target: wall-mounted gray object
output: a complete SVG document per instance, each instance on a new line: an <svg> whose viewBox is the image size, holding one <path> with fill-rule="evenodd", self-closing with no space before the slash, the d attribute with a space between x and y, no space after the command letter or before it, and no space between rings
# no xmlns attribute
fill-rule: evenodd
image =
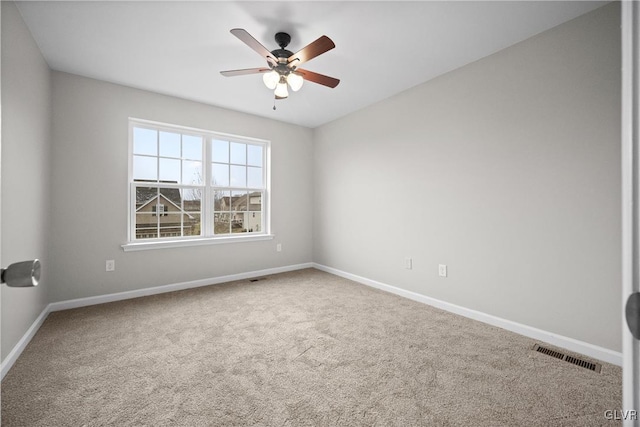
<svg viewBox="0 0 640 427"><path fill-rule="evenodd" d="M10 287L30 287L37 286L40 279L41 269L41 265L40 261L36 259L36 260L25 261L12 264L6 269L0 269L0 283L5 283Z"/></svg>

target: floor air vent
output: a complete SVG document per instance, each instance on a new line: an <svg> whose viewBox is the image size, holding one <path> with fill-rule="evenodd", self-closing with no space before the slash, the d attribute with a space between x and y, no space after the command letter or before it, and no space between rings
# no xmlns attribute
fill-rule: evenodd
<svg viewBox="0 0 640 427"><path fill-rule="evenodd" d="M590 370L600 374L601 371L601 365L597 363L593 363L582 359L567 355L563 353L535 344L532 349L533 350L573 364Z"/></svg>

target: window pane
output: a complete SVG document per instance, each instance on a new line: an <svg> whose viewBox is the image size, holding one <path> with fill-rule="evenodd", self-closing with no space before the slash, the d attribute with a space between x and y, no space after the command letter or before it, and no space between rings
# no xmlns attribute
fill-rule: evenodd
<svg viewBox="0 0 640 427"><path fill-rule="evenodd" d="M158 199L158 203L165 205L164 209L165 213L180 213L182 209L182 195L180 189L174 188L159 188L160 195Z"/></svg>
<svg viewBox="0 0 640 427"><path fill-rule="evenodd" d="M134 181L139 181L143 180L150 181L157 181L158 177L157 170L157 157L134 156L133 163L133 177Z"/></svg>
<svg viewBox="0 0 640 427"><path fill-rule="evenodd" d="M165 159L161 158L159 161L160 165L159 177L160 181L170 183L179 183L180 175L180 160L174 159Z"/></svg>
<svg viewBox="0 0 640 427"><path fill-rule="evenodd" d="M247 219L248 201L247 192L241 191L232 191L231 196L231 208L232 212L231 219L231 233L240 233L247 232L246 223Z"/></svg>
<svg viewBox="0 0 640 427"><path fill-rule="evenodd" d="M203 190L198 188L199 189L186 189L180 190L183 202L183 210L186 212L201 212L202 205L201 207L202 196Z"/></svg>
<svg viewBox="0 0 640 427"><path fill-rule="evenodd" d="M217 211L227 211L227 212L231 210L230 206L231 204L230 195L230 191L214 191L214 210Z"/></svg>
<svg viewBox="0 0 640 427"><path fill-rule="evenodd" d="M136 187L136 212L146 212L151 213L152 211L150 207L147 210L146 208L149 204L153 204L158 194L158 189L153 187Z"/></svg>
<svg viewBox="0 0 640 427"><path fill-rule="evenodd" d="M181 183L183 184L192 185L190 184L200 185L204 184L202 180L202 166L201 162L197 161L182 161L182 179Z"/></svg>
<svg viewBox="0 0 640 427"><path fill-rule="evenodd" d="M243 233L247 232L247 227L246 227L248 212L233 212L232 215L231 233Z"/></svg>
<svg viewBox="0 0 640 427"><path fill-rule="evenodd" d="M233 191L231 194L231 211L244 211L248 210L248 203L247 193L243 191Z"/></svg>
<svg viewBox="0 0 640 427"><path fill-rule="evenodd" d="M247 164L254 166L262 166L262 146L257 145L253 145L247 144Z"/></svg>
<svg viewBox="0 0 640 427"><path fill-rule="evenodd" d="M176 212L172 209L171 211L175 213L167 213L164 215L159 216L160 228L160 233L159 237L163 238L174 237L180 237L182 234L181 214ZM173 206L170 208L174 208Z"/></svg>
<svg viewBox="0 0 640 427"><path fill-rule="evenodd" d="M212 165L212 185L217 186L229 186L229 166L225 164L218 164L216 163Z"/></svg>
<svg viewBox="0 0 640 427"><path fill-rule="evenodd" d="M247 186L251 188L261 188L263 180L262 179L262 168L248 167L247 170Z"/></svg>
<svg viewBox="0 0 640 427"><path fill-rule="evenodd" d="M247 182L246 181L246 166L239 166L231 165L230 168L230 187L246 187Z"/></svg>
<svg viewBox="0 0 640 427"><path fill-rule="evenodd" d="M155 213L158 192L158 188L148 187L136 187L136 221L135 226L136 238L140 239L151 238L157 238L157 233L158 219Z"/></svg>
<svg viewBox="0 0 640 427"><path fill-rule="evenodd" d="M261 211L262 209L262 193L260 192L254 192L249 194L248 198L249 204L249 211Z"/></svg>
<svg viewBox="0 0 640 427"><path fill-rule="evenodd" d="M138 154L157 155L157 131L148 129L134 127L133 132L133 153Z"/></svg>
<svg viewBox="0 0 640 427"><path fill-rule="evenodd" d="M201 215L198 213L190 213L189 215L185 215L183 229L183 236L197 236L201 235Z"/></svg>
<svg viewBox="0 0 640 427"><path fill-rule="evenodd" d="M149 213L136 213L136 223L135 225L136 239L158 238L157 227L157 216L153 216Z"/></svg>
<svg viewBox="0 0 640 427"><path fill-rule="evenodd" d="M214 162L229 163L229 141L213 140L212 145L212 161Z"/></svg>
<svg viewBox="0 0 640 427"><path fill-rule="evenodd" d="M249 212L247 217L248 217L247 223L248 231L249 232L258 232L262 231L262 213L260 212Z"/></svg>
<svg viewBox="0 0 640 427"><path fill-rule="evenodd" d="M180 148L180 134L176 133L164 132L160 131L160 156L179 158L181 157Z"/></svg>
<svg viewBox="0 0 640 427"><path fill-rule="evenodd" d="M182 158L193 160L202 160L202 137L193 136L189 135L182 135Z"/></svg>
<svg viewBox="0 0 640 427"><path fill-rule="evenodd" d="M230 147L230 163L246 165L246 144L231 142Z"/></svg>
<svg viewBox="0 0 640 427"><path fill-rule="evenodd" d="M231 224L230 217L230 213L214 213L214 234L230 234Z"/></svg>

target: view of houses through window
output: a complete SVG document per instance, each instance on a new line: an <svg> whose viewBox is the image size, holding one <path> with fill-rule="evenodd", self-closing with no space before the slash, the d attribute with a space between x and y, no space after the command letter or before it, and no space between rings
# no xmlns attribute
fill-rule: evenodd
<svg viewBox="0 0 640 427"><path fill-rule="evenodd" d="M130 180L132 199L130 240L169 239L222 236L243 233L264 234L266 184L266 142L219 135L212 132L186 130L165 125L158 125L131 120L132 163Z"/></svg>

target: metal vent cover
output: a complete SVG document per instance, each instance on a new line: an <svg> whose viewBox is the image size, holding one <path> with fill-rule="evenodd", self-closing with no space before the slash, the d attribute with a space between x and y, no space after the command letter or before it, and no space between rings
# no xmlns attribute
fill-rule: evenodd
<svg viewBox="0 0 640 427"><path fill-rule="evenodd" d="M548 355L553 357L598 373L601 373L602 365L598 363L590 362L573 356L567 355L558 351L541 346L539 344L535 344L532 349L537 352Z"/></svg>

